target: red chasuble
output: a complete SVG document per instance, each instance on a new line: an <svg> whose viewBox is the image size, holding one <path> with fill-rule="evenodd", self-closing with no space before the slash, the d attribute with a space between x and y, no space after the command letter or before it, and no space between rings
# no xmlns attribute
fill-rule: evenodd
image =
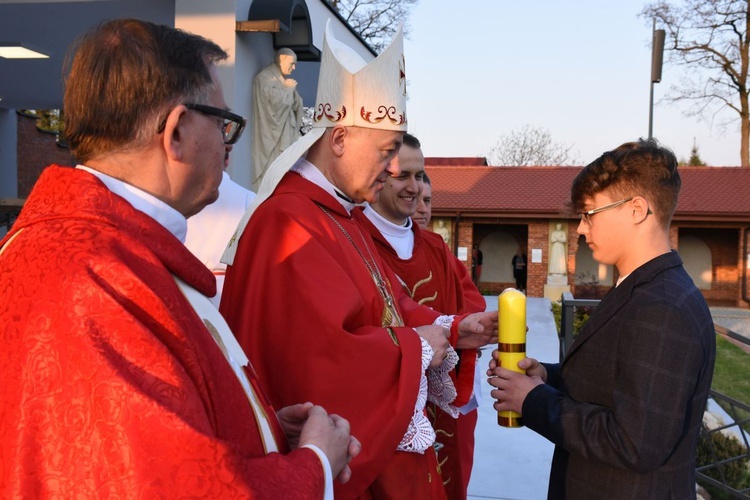
<svg viewBox="0 0 750 500"><path fill-rule="evenodd" d="M464 265L455 257L439 235L421 229L413 223L414 247L411 258L402 260L387 240L361 210L357 208L353 217L372 235L381 256L398 276L413 299L421 304L427 305L445 314L461 314L485 311L486 301L472 281ZM437 432L437 441L444 446L437 453L448 498L454 499L465 498L473 460L474 432L478 413L474 411L455 419L441 410L435 404L428 404L430 419ZM453 405L459 407L467 403L472 393L477 355L475 350L462 350L456 372L451 372L458 393Z"/></svg>
<svg viewBox="0 0 750 500"><path fill-rule="evenodd" d="M308 449L266 455L254 414L240 383L213 338L178 287L174 276L207 296L215 292L214 276L166 229L110 191L94 176L82 170L52 166L44 171L0 250L0 365L0 496L4 498L72 497L166 498L186 497L223 498L321 498L324 486L323 469L316 454ZM264 405L278 438L281 429L269 404Z"/></svg>
<svg viewBox="0 0 750 500"><path fill-rule="evenodd" d="M293 401L311 401L350 420L352 434L362 442L362 453L351 462L352 478L346 485L335 484L336 498L360 497L386 466L404 435L414 411L421 372L421 340L411 327L383 326L392 324L385 302L368 269L377 267L395 297L399 312L407 325L430 325L439 314L417 304L404 293L396 278L380 258L372 240L337 201L322 189L293 171L285 175L273 195L254 212L240 241L234 265L229 266L220 309L256 369L260 381L275 406L285 405Z"/></svg>

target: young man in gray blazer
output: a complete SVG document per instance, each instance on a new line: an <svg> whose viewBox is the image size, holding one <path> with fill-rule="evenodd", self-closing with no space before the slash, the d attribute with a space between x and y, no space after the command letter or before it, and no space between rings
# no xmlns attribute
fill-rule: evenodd
<svg viewBox="0 0 750 500"><path fill-rule="evenodd" d="M556 444L551 471L548 499L695 499L695 450L712 378L715 354L715 332L706 302L684 269L680 257L669 245L669 225L679 197L680 179L674 154L651 139L624 144L606 153L582 170L573 182L570 206L581 217L577 232L584 235L596 261L616 266L620 277L595 310L560 364L547 364L528 358L518 363L528 371L526 377L490 363L495 409L521 412L524 424Z"/></svg>

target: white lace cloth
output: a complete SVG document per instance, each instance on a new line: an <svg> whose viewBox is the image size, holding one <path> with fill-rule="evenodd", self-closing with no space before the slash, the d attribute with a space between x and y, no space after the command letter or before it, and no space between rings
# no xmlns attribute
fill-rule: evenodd
<svg viewBox="0 0 750 500"><path fill-rule="evenodd" d="M451 404L457 396L457 391L448 373L454 369L459 360L458 355L453 348L449 347L447 356L443 362L438 368L427 369L428 389L428 401L434 403L441 409L456 419L459 414L459 409Z"/></svg>
<svg viewBox="0 0 750 500"><path fill-rule="evenodd" d="M449 404L456 398L456 390L448 373L456 366L459 357L453 349L449 348L447 357L439 367L432 369L428 369L435 352L426 340L421 339L422 349L422 373L420 377L420 388L413 415L406 432L396 450L421 454L435 443L436 434L428 419L425 411L425 407L428 400L436 404L445 411L456 417L458 413L457 409ZM452 323L453 316L441 316L434 323L449 328ZM448 325L438 323L442 318L450 318Z"/></svg>
<svg viewBox="0 0 750 500"><path fill-rule="evenodd" d="M428 386L428 401L436 404L439 408L448 413L454 418L457 418L459 412L458 408L450 404L457 396L457 392L453 383L449 376L449 372L454 369L459 360L458 356L454 349L450 347L447 356L443 363L439 367L427 370ZM440 316L433 323L451 329L455 316Z"/></svg>

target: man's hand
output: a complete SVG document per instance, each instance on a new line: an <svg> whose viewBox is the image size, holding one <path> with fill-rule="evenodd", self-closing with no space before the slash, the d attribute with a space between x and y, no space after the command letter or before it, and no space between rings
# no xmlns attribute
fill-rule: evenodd
<svg viewBox="0 0 750 500"><path fill-rule="evenodd" d="M277 411L277 417L286 436L288 444L292 450L297 449L299 445L299 439L304 425L308 418L308 414L310 410L314 405L310 402L293 405L285 407Z"/></svg>
<svg viewBox="0 0 750 500"><path fill-rule="evenodd" d="M498 325L498 311L487 311L489 312L474 313L467 316L458 324L458 339L456 344L456 348L461 349L477 349L483 346L497 341Z"/></svg>
<svg viewBox="0 0 750 500"><path fill-rule="evenodd" d="M447 328L437 325L426 325L424 326L416 327L415 330L420 337L426 341L433 348L433 357L429 367L434 368L439 367L448 355L448 347L450 346L448 338L450 333Z"/></svg>
<svg viewBox="0 0 750 500"><path fill-rule="evenodd" d="M285 78L283 82L283 83L287 88L296 89L297 85L297 81L291 78Z"/></svg>
<svg viewBox="0 0 750 500"><path fill-rule="evenodd" d="M546 368L536 359L527 357L518 362L518 367L525 370L527 376L538 376L545 384L547 381L547 375ZM496 348L492 353L492 358L489 363L489 369L486 374L489 376L493 376L496 367L500 366L499 357L499 352Z"/></svg>
<svg viewBox="0 0 750 500"><path fill-rule="evenodd" d="M497 411L505 411L510 410L521 414L524 400L533 388L544 383L546 376L546 369L536 360L532 358L525 358L518 362L518 367L527 370L526 375L500 367L497 358L498 352L497 350L493 352L493 358L490 362L490 368L487 373L490 377L488 381L490 385L497 388L491 391L491 397L497 400L493 406Z"/></svg>
<svg viewBox="0 0 750 500"><path fill-rule="evenodd" d="M329 414L321 407L308 403L287 406L278 411L277 415L292 450L309 444L317 446L328 458L334 476L342 483L347 482L352 475L348 463L361 452L361 445L355 437L350 435L350 428L347 420L337 415Z"/></svg>

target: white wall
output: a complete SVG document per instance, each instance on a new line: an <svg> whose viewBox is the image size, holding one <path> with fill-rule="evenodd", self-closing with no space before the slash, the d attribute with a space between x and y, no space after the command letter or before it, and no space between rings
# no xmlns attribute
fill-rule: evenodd
<svg viewBox="0 0 750 500"><path fill-rule="evenodd" d="M480 282L509 282L516 283L513 276L512 259L520 244L512 235L503 231L496 231L483 238L479 248L482 252L483 256L483 260L482 273L480 277Z"/></svg>
<svg viewBox="0 0 750 500"><path fill-rule="evenodd" d="M694 236L685 236L679 238L679 253L683 261L685 269L693 280L697 288L703 290L710 290L712 285L712 259L711 250L705 242Z"/></svg>

